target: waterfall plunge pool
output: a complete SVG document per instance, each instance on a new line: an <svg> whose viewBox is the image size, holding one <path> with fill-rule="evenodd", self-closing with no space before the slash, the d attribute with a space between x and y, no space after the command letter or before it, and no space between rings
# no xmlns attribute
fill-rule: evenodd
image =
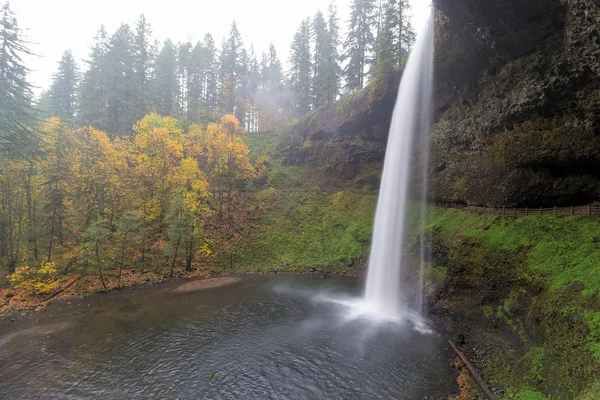
<svg viewBox="0 0 600 400"><path fill-rule="evenodd" d="M353 278L336 277L323 279L307 276L249 276L232 285L197 291L180 293L174 290L182 282L173 282L140 290L128 289L114 293L55 303L49 311L35 315L34 319L16 322L0 321L0 399L66 398L71 399L177 398L189 399L421 399L425 396L439 398L455 391L456 373L450 365L454 355L440 335L416 330L413 324L348 317L348 307L326 299L361 297L361 282Z"/></svg>

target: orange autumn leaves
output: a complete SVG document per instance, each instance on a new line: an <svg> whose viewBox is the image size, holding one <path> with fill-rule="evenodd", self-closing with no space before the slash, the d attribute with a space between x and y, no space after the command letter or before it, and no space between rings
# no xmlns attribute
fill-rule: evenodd
<svg viewBox="0 0 600 400"><path fill-rule="evenodd" d="M264 173L266 160L261 160L255 168L250 162L248 149L244 141L245 130L233 115L226 115L218 122L205 125L191 125L185 132L176 119L149 114L135 124L133 136L110 140L107 134L91 127L72 130L55 116L42 123L45 156L39 167L45 183L47 210L50 219L49 240L60 245L79 241L88 224L99 218L113 225L125 212L138 211L141 216L141 224L152 228L154 232L168 229L167 218L175 196L184 195L185 209L201 218L207 211L211 196L221 209L224 191L230 193L235 186Z"/></svg>

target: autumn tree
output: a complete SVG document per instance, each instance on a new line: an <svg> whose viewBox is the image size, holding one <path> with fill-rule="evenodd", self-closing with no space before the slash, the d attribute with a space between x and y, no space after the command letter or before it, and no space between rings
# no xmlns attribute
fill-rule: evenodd
<svg viewBox="0 0 600 400"><path fill-rule="evenodd" d="M86 250L87 257L86 260L90 263L95 264L98 271L100 281L105 291L107 290L103 269L103 265L106 260L103 260L101 256L105 246L111 237L111 232L105 220L99 218L90 222L85 231L84 238L84 243Z"/></svg>
<svg viewBox="0 0 600 400"><path fill-rule="evenodd" d="M140 230L139 224L141 217L141 213L137 211L130 211L123 214L116 223L116 231L115 235L118 239L120 250L120 254L118 263L119 267L118 273L117 288L121 287L122 270L124 265L126 252L135 238L133 236Z"/></svg>
<svg viewBox="0 0 600 400"><path fill-rule="evenodd" d="M47 262L51 262L56 240L61 247L64 243L65 221L67 214L65 203L69 194L71 163L69 148L73 145L72 130L62 121L57 117L53 117L42 122L41 127L43 142L43 149L45 156L40 162L39 169L40 173L43 177L43 209L48 219L46 236L47 240Z"/></svg>

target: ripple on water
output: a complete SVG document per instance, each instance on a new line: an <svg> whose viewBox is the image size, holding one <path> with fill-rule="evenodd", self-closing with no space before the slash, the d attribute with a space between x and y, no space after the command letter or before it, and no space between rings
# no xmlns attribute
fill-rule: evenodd
<svg viewBox="0 0 600 400"><path fill-rule="evenodd" d="M328 298L324 293L346 289L347 293L356 293L356 281L344 278L325 280L278 276L245 279L237 285L181 294L148 289L145 301L139 297L124 298L117 306L108 304L99 312L71 321L63 333L72 338L68 348L48 346L48 353L42 355L31 336L19 336L20 353L0 348L0 355L12 368L2 370L3 383L0 387L0 398L96 398L111 399L134 398L182 398L299 399L314 398L413 399L423 395L440 396L448 393L454 387L454 374L448 365L451 355L440 338L433 334L422 335L405 323L373 321L352 311L361 308L350 299ZM129 301L136 303L137 320L119 318L118 307ZM279 284L295 290L286 292Z"/></svg>

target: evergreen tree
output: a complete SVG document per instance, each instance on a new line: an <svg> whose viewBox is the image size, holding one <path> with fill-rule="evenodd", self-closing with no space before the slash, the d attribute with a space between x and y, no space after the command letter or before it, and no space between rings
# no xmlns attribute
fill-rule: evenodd
<svg viewBox="0 0 600 400"><path fill-rule="evenodd" d="M373 52L375 49L375 38L373 32L374 27L377 22L375 9L374 0L353 0L351 6L351 13L348 28L347 38L344 46L345 48L344 58L347 62L344 72L346 84L345 86L348 91L352 91L360 89L364 86L364 81L367 66L373 65Z"/></svg>
<svg viewBox="0 0 600 400"><path fill-rule="evenodd" d="M312 82L311 77L312 65L311 58L312 60L310 41L311 37L310 20L308 19L302 21L301 25L295 35L291 45L290 61L291 69L289 75L290 85L293 91L294 98L292 108L293 111L296 116L303 116L311 110L311 90Z"/></svg>
<svg viewBox="0 0 600 400"><path fill-rule="evenodd" d="M218 63L218 52L214 40L210 34L206 34L203 41L204 53L205 51L204 60L205 75L204 90L205 96L204 94L203 104L211 110L216 110L218 103L218 70L219 72Z"/></svg>
<svg viewBox="0 0 600 400"><path fill-rule="evenodd" d="M413 44L415 39L415 34L411 26L409 13L410 7L408 0L387 0L380 5L380 15L381 21L379 25L377 40L377 61L382 62L390 59L395 67L400 67Z"/></svg>
<svg viewBox="0 0 600 400"><path fill-rule="evenodd" d="M205 49L201 42L197 42L190 51L189 58L188 70L187 74L188 78L187 91L187 117L188 121L195 121L198 112L205 97L205 86L206 76Z"/></svg>
<svg viewBox="0 0 600 400"><path fill-rule="evenodd" d="M342 71L340 64L340 56L339 51L340 43L339 26L336 7L334 1L332 1L329 6L328 14L327 35L327 41L326 54L323 58L327 66L324 70L325 72L325 76L323 80L325 88L326 100L327 104L333 104L336 100L340 90L340 83Z"/></svg>
<svg viewBox="0 0 600 400"><path fill-rule="evenodd" d="M34 111L31 101L33 97L31 84L27 80L28 70L22 62L22 56L32 54L28 48L15 16L8 3L1 8L0 23L0 151L6 153L16 151L26 143L35 137L29 127L34 118Z"/></svg>
<svg viewBox="0 0 600 400"><path fill-rule="evenodd" d="M159 114L163 116L173 116L176 112L177 94L178 90L177 69L177 51L173 42L169 39L167 39L158 55L156 62L154 93L154 101L157 107Z"/></svg>
<svg viewBox="0 0 600 400"><path fill-rule="evenodd" d="M328 75L327 71L329 64L327 58L329 55L329 35L327 29L327 24L321 11L318 11L313 22L314 54L313 67L314 74L313 83L313 105L315 109L327 103L327 83Z"/></svg>
<svg viewBox="0 0 600 400"><path fill-rule="evenodd" d="M259 91L261 87L261 70L255 52L254 47L251 43L248 64L248 68L247 85L249 105L249 114L247 124L247 130L250 132L255 132L258 128L258 123Z"/></svg>
<svg viewBox="0 0 600 400"><path fill-rule="evenodd" d="M220 106L222 114L233 113L236 107L237 91L242 71L243 46L242 39L235 21L233 21L228 38L223 42L220 57L220 68L219 72L220 84Z"/></svg>
<svg viewBox="0 0 600 400"><path fill-rule="evenodd" d="M71 50L67 50L63 54L58 66L58 71L53 77L53 81L50 89L48 93L49 99L48 110L51 114L60 118L69 124L73 124L75 115L77 91L79 76L79 71Z"/></svg>
<svg viewBox="0 0 600 400"><path fill-rule="evenodd" d="M185 43L181 43L178 45L177 56L177 75L178 79L177 102L177 116L181 117L187 115L188 97L189 73L191 68L190 63L190 59L192 46L190 42Z"/></svg>
<svg viewBox="0 0 600 400"><path fill-rule="evenodd" d="M134 71L134 46L135 38L128 24L122 24L111 37L108 44L108 50L106 55L107 75L107 87L108 91L107 100L107 124L106 128L109 134L116 135L131 134L133 126L137 120L136 103L138 99L136 92L137 83Z"/></svg>
<svg viewBox="0 0 600 400"><path fill-rule="evenodd" d="M134 107L137 119L141 119L148 111L151 100L150 80L152 74L153 54L151 44L152 29L143 14L137 20L134 41L134 61L135 87L135 92Z"/></svg>
<svg viewBox="0 0 600 400"><path fill-rule="evenodd" d="M101 130L106 130L107 122L108 70L106 55L108 51L108 40L105 28L102 25L94 39L89 58L86 62L88 68L84 75L80 86L79 95L79 105L78 124L82 126L90 125Z"/></svg>

